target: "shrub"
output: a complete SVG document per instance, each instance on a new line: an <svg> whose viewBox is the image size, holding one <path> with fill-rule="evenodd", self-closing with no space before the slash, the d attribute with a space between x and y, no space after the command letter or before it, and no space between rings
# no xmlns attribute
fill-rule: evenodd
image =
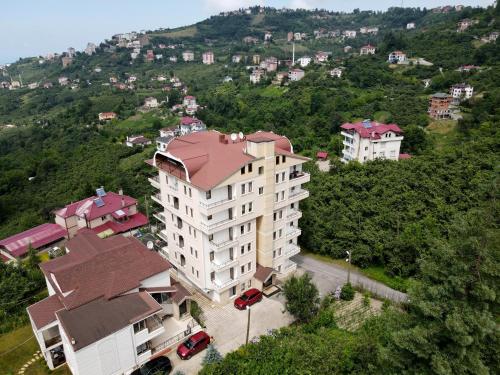
<svg viewBox="0 0 500 375"><path fill-rule="evenodd" d="M208 345L206 354L202 361L202 364L205 365L216 363L218 363L222 361L222 356L216 348L211 344L209 345Z"/></svg>
<svg viewBox="0 0 500 375"><path fill-rule="evenodd" d="M319 293L317 287L312 283L311 278L306 272L304 275L299 277L293 276L286 281L283 287L284 294L287 300L285 306L286 310L296 318L300 322L305 322L310 320L314 316L315 316L318 310L319 300Z"/></svg>
<svg viewBox="0 0 500 375"><path fill-rule="evenodd" d="M346 283L342 288L340 298L347 301L350 301L354 299L355 292L351 284L350 283Z"/></svg>

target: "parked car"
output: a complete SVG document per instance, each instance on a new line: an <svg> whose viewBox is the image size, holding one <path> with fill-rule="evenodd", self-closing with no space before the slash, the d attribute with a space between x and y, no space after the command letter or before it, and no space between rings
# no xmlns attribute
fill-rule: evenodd
<svg viewBox="0 0 500 375"><path fill-rule="evenodd" d="M138 369L134 371L131 375L165 375L170 373L172 369L172 366L170 361L167 357L161 356L151 360L147 362Z"/></svg>
<svg viewBox="0 0 500 375"><path fill-rule="evenodd" d="M206 333L202 331L196 333L189 338L178 346L177 351L178 356L182 359L190 359L194 355L206 348L210 342L210 336Z"/></svg>
<svg viewBox="0 0 500 375"><path fill-rule="evenodd" d="M263 295L261 291L255 288L252 288L243 293L243 294L234 301L234 306L238 309L243 310L248 306L250 306L257 302L261 301L263 297Z"/></svg>

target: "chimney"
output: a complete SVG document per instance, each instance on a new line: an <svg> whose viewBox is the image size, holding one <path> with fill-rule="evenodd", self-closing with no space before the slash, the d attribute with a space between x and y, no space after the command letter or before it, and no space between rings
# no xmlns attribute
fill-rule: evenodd
<svg viewBox="0 0 500 375"><path fill-rule="evenodd" d="M119 195L123 195L123 190L121 187L118 192Z"/></svg>
<svg viewBox="0 0 500 375"><path fill-rule="evenodd" d="M124 207L125 205L125 201L123 197L121 199L121 207Z"/></svg>
<svg viewBox="0 0 500 375"><path fill-rule="evenodd" d="M224 134L220 134L219 137L219 142L221 143L225 143L224 140L225 140L225 136Z"/></svg>

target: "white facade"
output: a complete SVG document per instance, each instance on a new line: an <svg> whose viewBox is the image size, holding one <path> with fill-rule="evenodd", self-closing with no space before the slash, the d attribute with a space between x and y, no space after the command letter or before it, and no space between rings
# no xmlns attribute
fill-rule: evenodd
<svg viewBox="0 0 500 375"><path fill-rule="evenodd" d="M145 99L145 101L144 106L147 108L157 108L159 105L159 103L157 99L153 97L149 97Z"/></svg>
<svg viewBox="0 0 500 375"><path fill-rule="evenodd" d="M450 92L454 100L452 101L457 102L458 102L463 99L468 99L472 97L473 95L474 88L470 85L463 84L459 84L451 87Z"/></svg>
<svg viewBox="0 0 500 375"><path fill-rule="evenodd" d="M331 78L332 77L341 78L342 74L342 69L338 68L335 68L330 71Z"/></svg>
<svg viewBox="0 0 500 375"><path fill-rule="evenodd" d="M305 56L298 59L297 60L297 61L301 67L307 67L311 62L312 61L311 57L307 56Z"/></svg>
<svg viewBox="0 0 500 375"><path fill-rule="evenodd" d="M198 188L185 179L181 179L159 168L159 192L151 198L162 206L162 211L158 216L166 227L160 233L160 237L169 242L164 254L174 266L186 279L212 299L225 304L246 289L259 286L254 278L258 264L273 268L278 275L286 275L297 267L290 257L300 252L296 238L302 233L298 227L298 220L301 216L298 203L310 194L300 186L309 181L310 175L301 171L305 159L274 154L274 142L262 143L246 142L246 152L259 156L250 163L246 164L208 191ZM164 157L175 159L168 151L158 154ZM179 158L178 163L184 163Z"/></svg>
<svg viewBox="0 0 500 375"><path fill-rule="evenodd" d="M299 69L291 69L289 73L289 80L292 81L298 81L304 77L305 73L303 70Z"/></svg>
<svg viewBox="0 0 500 375"><path fill-rule="evenodd" d="M407 61L407 57L405 53L401 51L394 51L390 53L388 57L388 62L393 64L396 63L402 63Z"/></svg>
<svg viewBox="0 0 500 375"><path fill-rule="evenodd" d="M407 23L406 28L408 30L415 29L415 23L413 22L409 22L411 23Z"/></svg>
<svg viewBox="0 0 500 375"><path fill-rule="evenodd" d="M194 53L191 51L185 51L182 53L182 57L185 62L194 61Z"/></svg>
<svg viewBox="0 0 500 375"><path fill-rule="evenodd" d="M209 51L202 54L202 56L203 64L210 65L214 63L214 56L213 52Z"/></svg>

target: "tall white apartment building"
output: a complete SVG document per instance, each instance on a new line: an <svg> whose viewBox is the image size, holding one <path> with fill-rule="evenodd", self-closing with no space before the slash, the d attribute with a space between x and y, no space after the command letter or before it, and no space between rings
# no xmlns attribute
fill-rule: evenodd
<svg viewBox="0 0 500 375"><path fill-rule="evenodd" d="M345 148L342 151L343 155L341 161L345 163L355 160L361 163L379 158L382 159L399 160L400 156L400 148L403 138L401 129L395 124L385 124L379 123L369 120L365 120L357 123L346 123L341 126L341 133L344 137L343 143Z"/></svg>
<svg viewBox="0 0 500 375"><path fill-rule="evenodd" d="M202 58L203 64L205 64L209 65L214 63L215 62L214 57L214 53L211 51L209 51L202 54Z"/></svg>
<svg viewBox="0 0 500 375"><path fill-rule="evenodd" d="M155 215L165 226L158 235L168 244L161 251L177 271L179 276L186 279L213 300L225 303L249 287L264 288L272 284L276 277L284 276L296 270L296 264L289 258L301 252L296 240L301 233L297 223L302 214L298 203L310 195L302 186L310 180L310 175L302 171L302 165L309 159L293 153L293 147L287 138L273 133L260 131L246 136L233 134L229 136L215 131L206 131L179 137L171 141L164 152L156 152L154 159L147 162L158 169L159 179L151 182L158 192L151 198L163 208Z"/></svg>

